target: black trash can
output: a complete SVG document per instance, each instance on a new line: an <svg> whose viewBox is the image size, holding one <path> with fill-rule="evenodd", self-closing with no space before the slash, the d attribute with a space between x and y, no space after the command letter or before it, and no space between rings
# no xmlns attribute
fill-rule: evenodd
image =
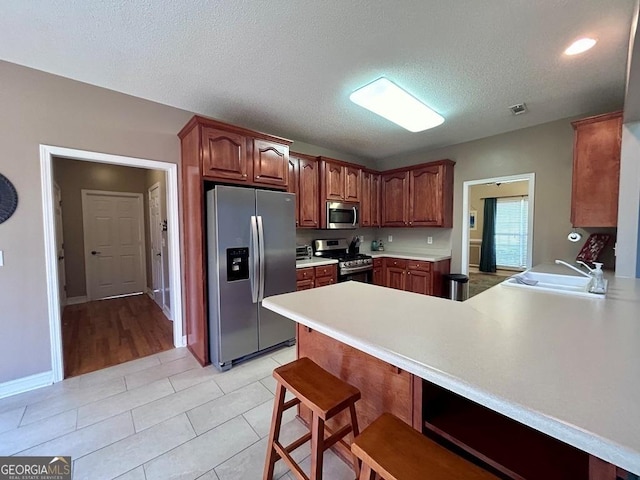
<svg viewBox="0 0 640 480"><path fill-rule="evenodd" d="M445 291L448 293L447 297L452 300L459 301L465 301L469 296L469 276L462 274L450 274L452 273L443 275Z"/></svg>

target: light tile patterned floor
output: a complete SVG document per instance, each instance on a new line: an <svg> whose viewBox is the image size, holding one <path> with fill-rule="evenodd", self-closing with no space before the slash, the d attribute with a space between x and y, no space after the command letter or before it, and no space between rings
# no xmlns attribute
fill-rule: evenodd
<svg viewBox="0 0 640 480"><path fill-rule="evenodd" d="M153 480L159 479L244 480L261 480L274 397L275 381L271 375L274 368L295 359L295 346L243 363L222 374L212 367L201 368L185 348L175 349L66 380L54 385L0 400L0 455L71 455L74 462L74 480L90 479ZM324 466L324 479L353 480L354 472L332 452L326 452ZM286 412L281 439L288 442L302 435L307 430L296 418L293 410ZM308 443L294 452L294 457L308 473L310 457ZM275 479L295 480L282 463L277 462Z"/></svg>

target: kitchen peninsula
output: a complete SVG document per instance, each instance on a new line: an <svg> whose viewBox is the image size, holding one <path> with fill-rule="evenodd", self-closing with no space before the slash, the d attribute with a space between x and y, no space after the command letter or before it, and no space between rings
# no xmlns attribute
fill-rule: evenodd
<svg viewBox="0 0 640 480"><path fill-rule="evenodd" d="M640 280L611 278L607 299L587 299L508 288L499 285L464 303L365 284L350 282L267 298L262 305L298 322L298 349L305 349L301 355L326 357L334 373L361 381L364 373L351 374L353 351L363 352L382 365L397 370L398 380L380 385L378 372L371 380L381 397L396 393L406 400L402 418L424 432L441 434L513 478L542 478L518 472L519 465L505 465L494 445L483 451L486 436L478 443L457 440L470 432L452 433L431 414L447 410L446 404L461 404L461 400L473 406L467 411L466 428L472 430L480 425L469 412L476 413L486 421L487 412L533 434L524 433L524 451L508 453L510 458L519 455L536 464L537 443L542 441L554 470L557 463L570 459L569 471L578 473L566 478L615 479L616 466L634 473L640 472ZM384 405L386 400L366 402L364 392L364 427L370 420L367 409L372 405ZM312 349L312 343L322 344L324 338L339 346ZM514 449L519 431L504 442ZM318 335L314 343L304 336ZM548 448L546 439L558 445Z"/></svg>

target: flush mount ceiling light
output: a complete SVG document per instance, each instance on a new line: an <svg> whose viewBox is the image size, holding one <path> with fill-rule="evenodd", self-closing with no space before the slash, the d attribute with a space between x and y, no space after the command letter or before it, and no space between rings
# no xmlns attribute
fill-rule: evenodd
<svg viewBox="0 0 640 480"><path fill-rule="evenodd" d="M349 97L351 101L391 121L412 132L420 132L438 126L444 122L444 118L410 94L386 78L382 77L353 92Z"/></svg>
<svg viewBox="0 0 640 480"><path fill-rule="evenodd" d="M575 55L583 53L590 49L595 45L597 41L596 39L584 37L577 40L570 45L564 52L567 55Z"/></svg>

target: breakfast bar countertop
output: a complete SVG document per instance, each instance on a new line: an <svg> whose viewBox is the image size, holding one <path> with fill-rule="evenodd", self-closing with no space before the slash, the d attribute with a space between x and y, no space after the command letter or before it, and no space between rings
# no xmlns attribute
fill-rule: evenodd
<svg viewBox="0 0 640 480"><path fill-rule="evenodd" d="M296 269L303 268L321 266L333 264L337 264L339 260L327 258L318 258L314 257L314 258L299 260L296 261Z"/></svg>
<svg viewBox="0 0 640 480"><path fill-rule="evenodd" d="M266 298L263 306L358 349L629 471L640 475L640 280L611 278L607 299L578 298L560 294L536 292L499 285L463 303L357 282L348 282Z"/></svg>

